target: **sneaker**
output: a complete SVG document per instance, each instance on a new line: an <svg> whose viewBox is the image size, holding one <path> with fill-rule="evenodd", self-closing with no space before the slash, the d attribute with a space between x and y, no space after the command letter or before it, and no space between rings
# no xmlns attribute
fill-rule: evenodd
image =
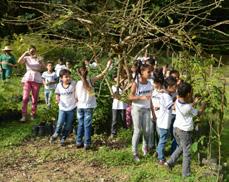
<svg viewBox="0 0 229 182"><path fill-rule="evenodd" d="M76 148L83 148L85 146L82 144L77 143L76 146Z"/></svg>
<svg viewBox="0 0 229 182"><path fill-rule="evenodd" d="M134 155L134 161L139 162L140 162L140 160L138 156L139 155Z"/></svg>
<svg viewBox="0 0 229 182"><path fill-rule="evenodd" d="M148 152L148 151L147 147L143 147L142 149L143 153L143 156L146 156Z"/></svg>
<svg viewBox="0 0 229 182"><path fill-rule="evenodd" d="M61 147L62 146L65 146L65 139L63 137L60 142Z"/></svg>
<svg viewBox="0 0 229 182"><path fill-rule="evenodd" d="M109 138L112 139L114 139L115 138L115 134L111 134Z"/></svg>
<svg viewBox="0 0 229 182"><path fill-rule="evenodd" d="M168 171L172 171L172 167L169 163L165 162L164 165Z"/></svg>
<svg viewBox="0 0 229 182"><path fill-rule="evenodd" d="M164 165L165 161L166 160L158 160L158 164L160 165Z"/></svg>
<svg viewBox="0 0 229 182"><path fill-rule="evenodd" d="M91 148L90 145L84 145L84 150L89 150Z"/></svg>
<svg viewBox="0 0 229 182"><path fill-rule="evenodd" d="M50 138L50 142L49 140L50 144L53 144L56 139L58 136L59 135L53 134Z"/></svg>
<svg viewBox="0 0 229 182"><path fill-rule="evenodd" d="M20 122L25 122L26 120L26 116L22 116L22 119L21 117Z"/></svg>

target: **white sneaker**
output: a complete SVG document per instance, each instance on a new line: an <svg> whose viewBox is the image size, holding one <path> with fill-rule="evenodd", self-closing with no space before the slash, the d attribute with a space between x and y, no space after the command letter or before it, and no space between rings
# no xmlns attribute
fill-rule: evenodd
<svg viewBox="0 0 229 182"><path fill-rule="evenodd" d="M142 149L143 153L143 156L146 156L148 152L148 151L147 147L143 147Z"/></svg>
<svg viewBox="0 0 229 182"><path fill-rule="evenodd" d="M24 116L22 116L22 119L21 117L20 122L25 122L26 121L26 117Z"/></svg>
<svg viewBox="0 0 229 182"><path fill-rule="evenodd" d="M140 160L138 156L139 155L134 155L134 161L139 162L140 162Z"/></svg>

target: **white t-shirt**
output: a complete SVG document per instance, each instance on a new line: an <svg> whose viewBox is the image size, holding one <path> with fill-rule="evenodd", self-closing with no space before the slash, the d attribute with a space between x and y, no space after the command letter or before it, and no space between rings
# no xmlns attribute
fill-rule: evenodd
<svg viewBox="0 0 229 182"><path fill-rule="evenodd" d="M154 89L152 93L152 102L154 109L156 117L158 117L159 113L160 105L160 94L163 94L161 93L156 89Z"/></svg>
<svg viewBox="0 0 229 182"><path fill-rule="evenodd" d="M57 76L55 72L50 73L47 71L46 71L42 73L42 79L44 79L45 83L56 82L57 78ZM45 89L55 89L56 88L56 84L52 84L48 85L45 85Z"/></svg>
<svg viewBox="0 0 229 182"><path fill-rule="evenodd" d="M159 97L159 101L160 107L157 119L157 124L158 128L167 129L169 129L170 128L171 120L172 111L173 101L171 96L167 93L161 93Z"/></svg>
<svg viewBox="0 0 229 182"><path fill-rule="evenodd" d="M87 108L96 108L97 105L96 100L95 93L93 89L90 93L83 87L83 81L81 80L79 80L76 85L76 94L78 101L77 107L80 108L86 109ZM91 83L90 79L87 79L87 80L89 83L91 87Z"/></svg>
<svg viewBox="0 0 229 182"><path fill-rule="evenodd" d="M186 103L182 103L178 98L176 102L175 101L176 114L176 118L173 127L176 127L184 131L192 131L194 127L193 126L193 116L197 116L198 112L198 110L194 109L191 104Z"/></svg>
<svg viewBox="0 0 229 182"><path fill-rule="evenodd" d="M114 98L113 101L112 105L112 109L118 109L116 110L121 109L119 110L123 109L122 110L127 108L127 104L122 101L119 100ZM117 89L117 86L114 86L113 84L112 88L112 92L115 93L116 93ZM122 91L119 87L119 93L121 96L122 92Z"/></svg>
<svg viewBox="0 0 229 182"><path fill-rule="evenodd" d="M57 64L55 67L55 71L57 76L59 77L59 74L62 69L67 69L65 65L63 65Z"/></svg>
<svg viewBox="0 0 229 182"><path fill-rule="evenodd" d="M136 83L137 85L136 92L136 96L144 96L151 95L152 93L152 88L153 90L152 84L148 81L147 80L147 84ZM148 108L152 107L150 105L151 100L134 100L133 102L132 100L132 105L137 106L141 108Z"/></svg>
<svg viewBox="0 0 229 182"><path fill-rule="evenodd" d="M77 100L75 95L76 83L75 81L71 81L70 85L66 88L64 88L61 82L57 84L57 86L55 90L55 93L59 95L60 95L59 109L63 111L70 111L77 107Z"/></svg>

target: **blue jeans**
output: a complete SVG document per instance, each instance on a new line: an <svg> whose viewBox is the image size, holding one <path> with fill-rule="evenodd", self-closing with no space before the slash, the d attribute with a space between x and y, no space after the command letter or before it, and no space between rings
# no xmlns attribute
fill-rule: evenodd
<svg viewBox="0 0 229 182"><path fill-rule="evenodd" d="M52 89L45 89L44 92L45 98L45 102L50 108L51 104L51 98L53 94L54 90Z"/></svg>
<svg viewBox="0 0 229 182"><path fill-rule="evenodd" d="M74 109L70 111L65 111L59 110L58 119L56 126L55 132L54 135L60 135L62 131L62 138L65 139L66 139L69 134L70 133L72 128L73 122L74 117L75 109Z"/></svg>
<svg viewBox="0 0 229 182"><path fill-rule="evenodd" d="M169 129L166 129L158 128L159 134L159 141L157 149L158 159L159 160L165 160L164 152L165 148L165 145L167 141L169 134Z"/></svg>
<svg viewBox="0 0 229 182"><path fill-rule="evenodd" d="M91 137L92 121L93 109L91 108L78 108L77 111L78 126L77 131L77 139L76 143L80 145L83 144L83 135L84 137L84 145L86 146L90 146L91 144Z"/></svg>

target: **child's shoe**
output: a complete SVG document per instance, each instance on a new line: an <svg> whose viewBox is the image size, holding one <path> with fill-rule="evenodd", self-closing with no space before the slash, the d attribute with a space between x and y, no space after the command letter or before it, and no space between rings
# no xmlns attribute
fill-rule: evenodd
<svg viewBox="0 0 229 182"><path fill-rule="evenodd" d="M172 167L169 163L165 162L164 165L168 171L172 171Z"/></svg>
<svg viewBox="0 0 229 182"><path fill-rule="evenodd" d="M65 139L63 137L60 142L61 147L62 146L65 146Z"/></svg>
<svg viewBox="0 0 229 182"><path fill-rule="evenodd" d="M84 150L88 150L92 148L91 147L90 145L84 145Z"/></svg>
<svg viewBox="0 0 229 182"><path fill-rule="evenodd" d="M134 161L139 162L140 162L140 160L138 156L139 155L134 155Z"/></svg>
<svg viewBox="0 0 229 182"><path fill-rule="evenodd" d="M164 165L165 161L166 160L158 160L158 164L160 165Z"/></svg>
<svg viewBox="0 0 229 182"><path fill-rule="evenodd" d="M58 136L58 135L54 133L50 138L50 142L49 140L50 144L53 144L56 139Z"/></svg>
<svg viewBox="0 0 229 182"><path fill-rule="evenodd" d="M148 151L147 147L143 147L142 149L143 153L143 156L146 156L148 152Z"/></svg>
<svg viewBox="0 0 229 182"><path fill-rule="evenodd" d="M82 144L76 143L76 148L83 148L85 146Z"/></svg>

